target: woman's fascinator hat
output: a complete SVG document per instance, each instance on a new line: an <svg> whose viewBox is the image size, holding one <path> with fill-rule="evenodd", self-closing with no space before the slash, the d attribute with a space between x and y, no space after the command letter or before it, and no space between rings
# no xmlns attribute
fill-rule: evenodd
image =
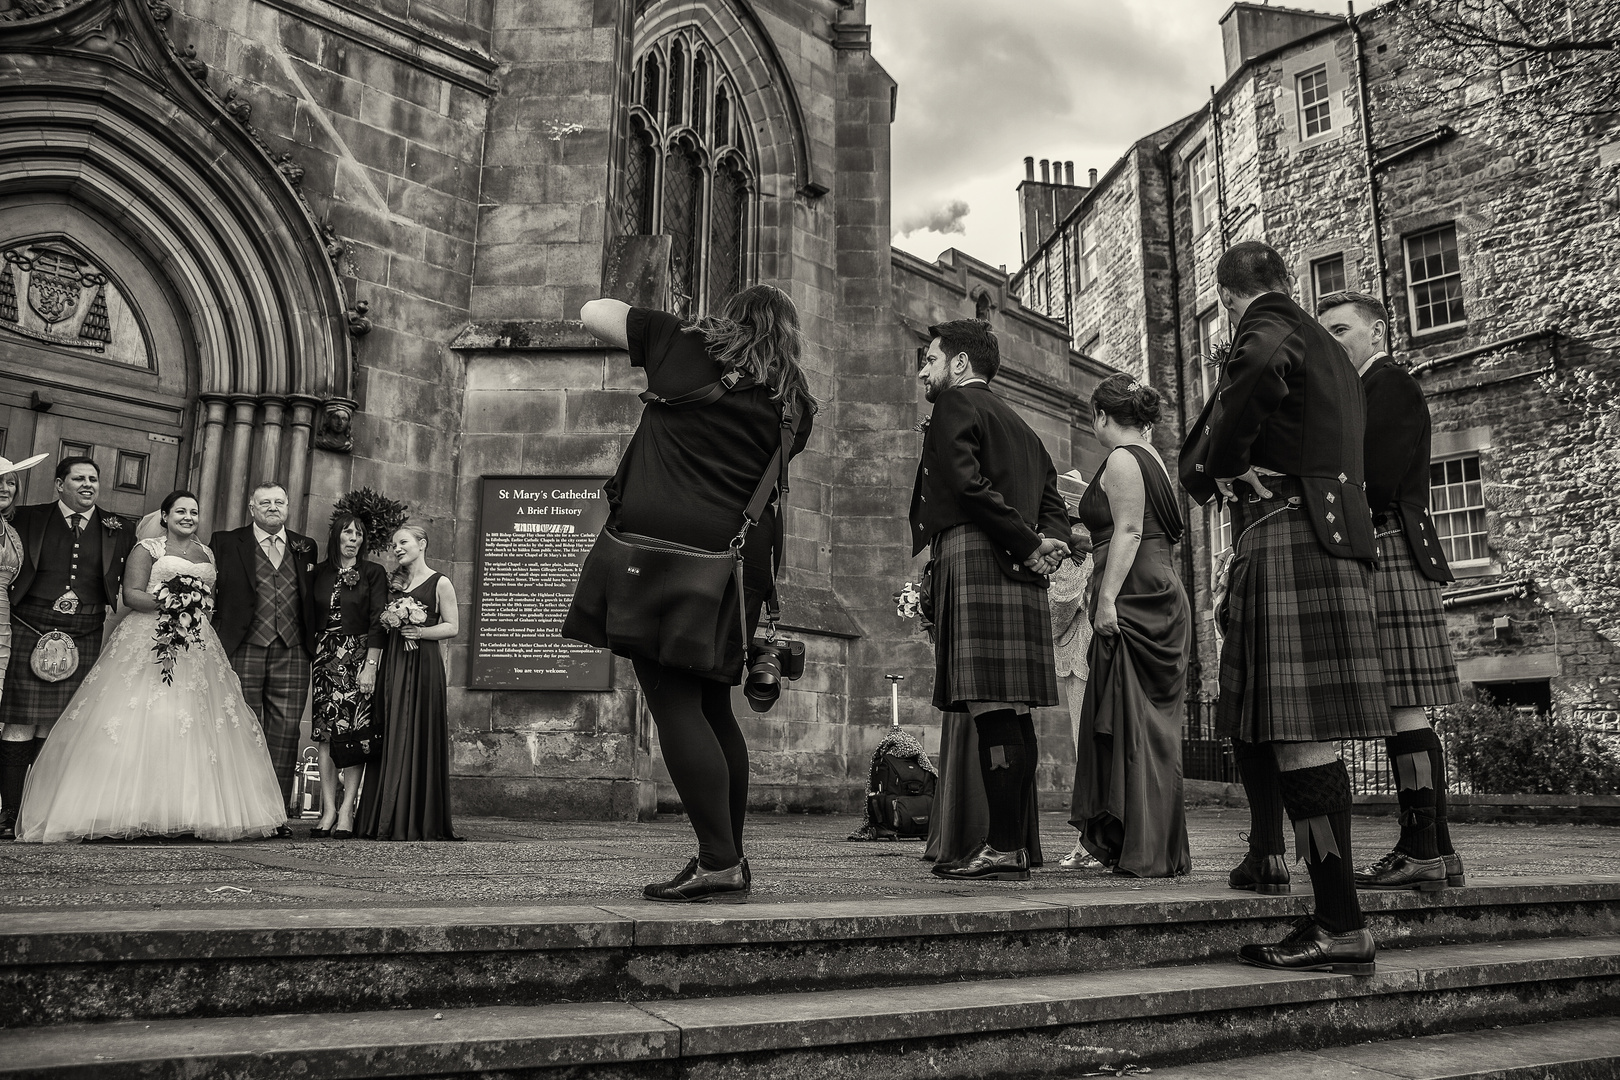
<svg viewBox="0 0 1620 1080"><path fill-rule="evenodd" d="M25 471L40 463L50 456L48 453L41 453L15 462L0 455L0 477Z"/></svg>

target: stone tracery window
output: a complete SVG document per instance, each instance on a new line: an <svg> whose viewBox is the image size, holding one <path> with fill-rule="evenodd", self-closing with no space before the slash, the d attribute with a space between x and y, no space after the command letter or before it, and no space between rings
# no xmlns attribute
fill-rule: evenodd
<svg viewBox="0 0 1620 1080"><path fill-rule="evenodd" d="M645 46L637 60L626 151L614 219L620 235L668 235L671 239L671 286L674 314L689 318L718 310L729 297L748 284L751 235L757 189L753 150L748 144L748 126L734 86L721 61L699 32L686 27Z"/></svg>

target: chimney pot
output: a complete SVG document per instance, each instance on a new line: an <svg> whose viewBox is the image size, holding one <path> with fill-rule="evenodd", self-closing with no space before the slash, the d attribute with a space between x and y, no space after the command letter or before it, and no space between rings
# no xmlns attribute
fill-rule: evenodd
<svg viewBox="0 0 1620 1080"><path fill-rule="evenodd" d="M1064 162L1065 180L1065 184L1069 186L1074 186L1074 162L1072 160Z"/></svg>
<svg viewBox="0 0 1620 1080"><path fill-rule="evenodd" d="M1088 187L1095 187L1098 180L1098 170L1094 168L1088 169Z"/></svg>
<svg viewBox="0 0 1620 1080"><path fill-rule="evenodd" d="M1035 159L1031 156L1025 156L1024 161L1027 181L1033 181L1034 177L1034 167Z"/></svg>
<svg viewBox="0 0 1620 1080"><path fill-rule="evenodd" d="M1050 175L1050 164L1049 159L1041 159L1039 163L1041 175L1041 182L1048 185L1051 182Z"/></svg>

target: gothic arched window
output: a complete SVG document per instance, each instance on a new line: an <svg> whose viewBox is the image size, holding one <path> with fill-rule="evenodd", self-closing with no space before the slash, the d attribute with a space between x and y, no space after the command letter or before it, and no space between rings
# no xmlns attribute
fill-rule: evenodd
<svg viewBox="0 0 1620 1080"><path fill-rule="evenodd" d="M674 313L687 318L718 311L727 299L750 282L750 244L757 189L749 129L735 87L719 58L698 31L685 27L641 49L614 223L622 235L668 235L671 242L670 281Z"/></svg>

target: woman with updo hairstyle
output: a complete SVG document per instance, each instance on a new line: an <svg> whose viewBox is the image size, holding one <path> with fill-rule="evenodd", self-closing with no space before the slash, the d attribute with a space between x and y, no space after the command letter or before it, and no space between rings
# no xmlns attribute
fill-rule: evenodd
<svg viewBox="0 0 1620 1080"><path fill-rule="evenodd" d="M408 524L396 529L390 541L397 566L389 577L388 604L378 618L388 632L372 710L382 726L381 755L366 765L355 832L358 837L385 840L454 840L448 789L449 755L446 670L440 643L458 636L459 625L457 596L451 582L427 563L429 536L420 525ZM421 613L420 621L390 617L405 607Z"/></svg>
<svg viewBox="0 0 1620 1080"><path fill-rule="evenodd" d="M1080 843L1099 863L1117 873L1141 877L1177 876L1190 872L1190 855L1182 800L1181 733L1191 625L1189 605L1171 554L1185 527L1172 479L1152 441L1152 426L1161 419L1163 402L1159 392L1123 373L1102 380L1093 395L1094 431L1108 456L1080 501L1077 514L1092 536L1094 565L1087 601L1094 633L1088 653L1089 672L1078 726L1076 775L1070 822L1080 833Z"/></svg>

